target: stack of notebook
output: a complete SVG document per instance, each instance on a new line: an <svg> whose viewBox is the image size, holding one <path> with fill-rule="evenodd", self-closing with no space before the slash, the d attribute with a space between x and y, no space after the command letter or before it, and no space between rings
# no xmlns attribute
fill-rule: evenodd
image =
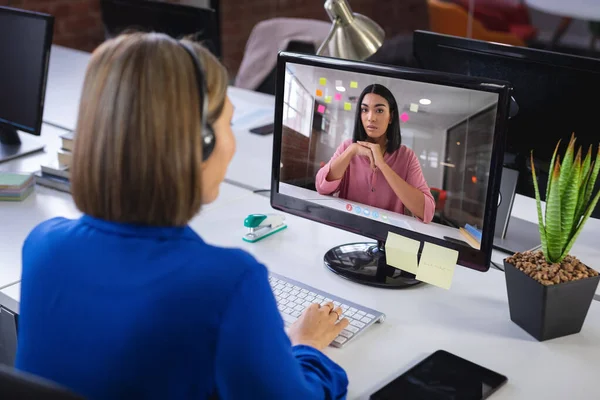
<svg viewBox="0 0 600 400"><path fill-rule="evenodd" d="M27 197L33 190L34 186L34 180L31 174L1 173L0 174L0 200L5 201L21 201Z"/></svg>
<svg viewBox="0 0 600 400"><path fill-rule="evenodd" d="M73 133L71 132L61 136L62 147L57 153L57 159L41 166L41 170L35 174L37 184L65 192L70 192L70 175L69 168L72 160L73 138L74 140Z"/></svg>

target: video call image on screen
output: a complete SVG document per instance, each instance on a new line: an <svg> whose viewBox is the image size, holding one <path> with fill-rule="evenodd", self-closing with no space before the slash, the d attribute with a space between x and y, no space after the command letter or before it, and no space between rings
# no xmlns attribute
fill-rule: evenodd
<svg viewBox="0 0 600 400"><path fill-rule="evenodd" d="M279 190L282 194L424 234L479 249L488 185L498 98L495 93L296 64L287 63L285 72L280 181ZM382 148L386 150L378 157L374 152Z"/></svg>

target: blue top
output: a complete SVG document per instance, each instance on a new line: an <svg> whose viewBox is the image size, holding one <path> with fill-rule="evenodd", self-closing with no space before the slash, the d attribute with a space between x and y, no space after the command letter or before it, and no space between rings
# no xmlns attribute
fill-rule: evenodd
<svg viewBox="0 0 600 400"><path fill-rule="evenodd" d="M114 223L84 216L77 220L52 219L37 226L26 239L23 249L23 265L18 344L16 367L60 383L91 399L206 399L218 392L219 399L342 399L346 397L347 376L341 368L319 351L307 346L291 346L270 287L266 268L244 251L207 245L190 227L151 227Z"/></svg>

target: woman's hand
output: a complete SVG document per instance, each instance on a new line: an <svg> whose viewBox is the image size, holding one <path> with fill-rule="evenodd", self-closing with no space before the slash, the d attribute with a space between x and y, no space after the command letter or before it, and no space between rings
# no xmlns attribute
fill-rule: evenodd
<svg viewBox="0 0 600 400"><path fill-rule="evenodd" d="M373 169L374 170L376 166L372 151L367 147L364 146L358 143L365 143L363 142L358 142L356 143L352 143L350 147L351 151L354 156L358 156L367 157L370 161L371 169Z"/></svg>
<svg viewBox="0 0 600 400"><path fill-rule="evenodd" d="M306 345L321 350L327 347L339 334L344 329L348 326L349 322L346 318L339 320L343 312L341 308L334 309L334 303L326 303L325 305L313 304L309 306L299 318L291 326L288 334L293 345Z"/></svg>
<svg viewBox="0 0 600 400"><path fill-rule="evenodd" d="M385 163L381 146L378 144L367 142L362 141L358 141L357 144L366 149L370 150L372 157L372 162L376 167L380 169Z"/></svg>

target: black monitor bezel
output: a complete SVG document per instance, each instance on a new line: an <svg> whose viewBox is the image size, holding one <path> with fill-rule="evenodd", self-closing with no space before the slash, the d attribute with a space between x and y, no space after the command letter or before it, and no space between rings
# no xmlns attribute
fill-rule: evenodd
<svg viewBox="0 0 600 400"><path fill-rule="evenodd" d="M514 59L521 59L530 62L542 64L565 69L569 68L575 70L590 71L596 73L600 70L600 60L595 58L586 57L577 55L560 53L546 50L517 46L513 46L505 44L455 36L433 32L420 30L415 30L413 34L413 55L420 68L423 68L422 63L419 59L419 53L418 49L425 51L434 52L437 47L444 47L459 51L504 57Z"/></svg>
<svg viewBox="0 0 600 400"><path fill-rule="evenodd" d="M43 76L37 91L37 96L40 100L38 104L37 117L33 127L25 127L14 121L5 122L4 120L0 121L0 125L9 127L37 136L41 136L41 128L43 121L43 112L44 108L49 66L51 47L53 39L54 16L48 14L9 7L0 6L0 12L21 16L44 20L46 24L45 38L43 51L42 64L42 72Z"/></svg>
<svg viewBox="0 0 600 400"><path fill-rule="evenodd" d="M432 243L459 251L458 263L466 267L483 272L487 271L491 260L498 196L501 178L504 149L504 139L509 111L510 96L512 89L508 82L427 71L325 57L282 52L278 54L277 67L277 85L275 104L271 191L270 198L271 206L275 209L384 242L389 231L420 241ZM344 71L378 75L393 78L479 90L498 94L497 116L493 143L486 203L484 211L484 219L487 223L482 235L480 250L460 245L356 215L326 207L279 193L279 187L282 135L283 109L283 95L286 66L287 62L317 67L332 68Z"/></svg>

